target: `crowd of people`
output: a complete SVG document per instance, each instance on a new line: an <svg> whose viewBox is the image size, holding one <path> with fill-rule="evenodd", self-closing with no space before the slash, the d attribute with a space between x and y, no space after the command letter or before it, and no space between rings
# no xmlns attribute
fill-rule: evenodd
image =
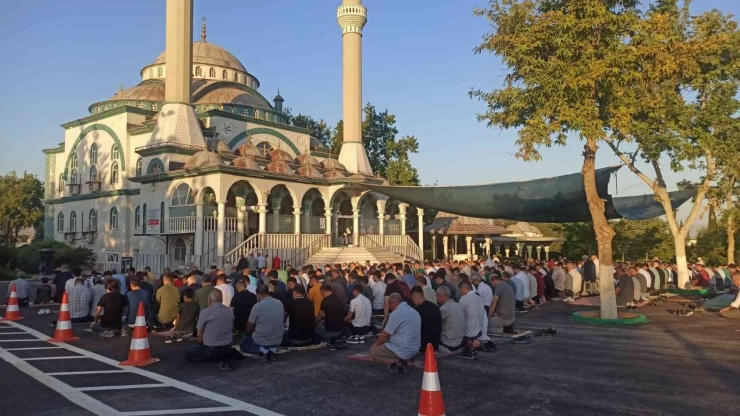
<svg viewBox="0 0 740 416"><path fill-rule="evenodd" d="M167 344L197 338L199 343L186 349L186 358L191 361L220 361L222 370L230 370L241 356L231 346L240 336L239 348L242 353L258 355L268 361L275 360L279 346L304 347L325 343L331 351L346 348L346 344L369 344L371 357L392 362L388 369L393 372L407 372L411 361L431 344L435 351L455 353L460 358L475 359L479 352L489 352L497 349L488 335L516 333L514 326L518 314L525 313L534 306L555 300L573 301L579 297L598 293L599 259L595 256L585 256L580 260L519 261L485 257L475 261L438 261L372 264L349 263L282 268L280 259L251 254L226 271L213 266L208 272L193 267L186 272L166 269L158 277L148 267L138 272L132 268L123 273L112 270L101 274L63 266L51 283L45 278L37 289L36 303L60 301L63 293L67 293L72 323L90 323L92 331L103 337L131 334L141 304L149 326L152 331L168 331ZM676 266L656 260L650 263L616 265L613 272L617 305L628 307L677 283ZM699 262L691 265L692 286L720 290L740 285L740 272L734 264L724 267L707 267ZM20 302L28 303L28 285L20 276L16 288ZM740 298L739 294L737 300L720 314L727 317L740 317Z"/></svg>

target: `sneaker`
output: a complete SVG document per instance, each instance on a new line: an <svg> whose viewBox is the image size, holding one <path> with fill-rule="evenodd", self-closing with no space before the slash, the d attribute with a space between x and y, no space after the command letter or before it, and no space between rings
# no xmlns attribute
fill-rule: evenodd
<svg viewBox="0 0 740 416"><path fill-rule="evenodd" d="M546 331L552 336L556 336L557 335L557 331L556 330L552 328L548 328Z"/></svg>
<svg viewBox="0 0 740 416"><path fill-rule="evenodd" d="M552 337L553 335L545 329L543 329L538 333L537 332L536 336L543 337Z"/></svg>
<svg viewBox="0 0 740 416"><path fill-rule="evenodd" d="M327 346L328 349L332 351L336 351L338 349L338 345L335 343L328 343Z"/></svg>
<svg viewBox="0 0 740 416"><path fill-rule="evenodd" d="M365 342L365 337L361 336L358 336L358 340L360 344L364 344Z"/></svg>
<svg viewBox="0 0 740 416"><path fill-rule="evenodd" d="M276 354L271 351L269 351L264 355L264 360L267 362L277 361L277 357Z"/></svg>
<svg viewBox="0 0 740 416"><path fill-rule="evenodd" d="M360 337L358 336L350 336L350 337L346 339L346 343L351 344L360 344Z"/></svg>
<svg viewBox="0 0 740 416"><path fill-rule="evenodd" d="M42 315L46 314L45 309L41 309L38 311L38 315Z"/></svg>
<svg viewBox="0 0 740 416"><path fill-rule="evenodd" d="M529 312L525 309L518 309L517 308L516 313L526 313Z"/></svg>
<svg viewBox="0 0 740 416"><path fill-rule="evenodd" d="M456 357L464 359L473 360L476 358L477 354L473 349L465 348L461 353L456 355Z"/></svg>
<svg viewBox="0 0 740 416"><path fill-rule="evenodd" d="M169 338L166 338L164 342L166 343L164 344L172 344L173 342L173 338L171 337L167 337Z"/></svg>
<svg viewBox="0 0 740 416"><path fill-rule="evenodd" d="M107 331L103 331L100 335L101 337L110 338L114 337L115 335L115 334L113 330L105 330Z"/></svg>
<svg viewBox="0 0 740 416"><path fill-rule="evenodd" d="M516 344L526 344L531 342L531 339L527 336L523 337L515 338L512 342Z"/></svg>
<svg viewBox="0 0 740 416"><path fill-rule="evenodd" d="M401 373L409 373L411 368L410 365L406 362L402 362L399 367L400 367L399 369Z"/></svg>
<svg viewBox="0 0 740 416"><path fill-rule="evenodd" d="M235 363L231 361L225 361L220 363L219 368L222 371L231 371L235 369Z"/></svg>
<svg viewBox="0 0 740 416"><path fill-rule="evenodd" d="M172 336L172 341L178 343L179 343L185 340L181 337L182 336L177 335L173 337Z"/></svg>
<svg viewBox="0 0 740 416"><path fill-rule="evenodd" d="M398 373L399 369L399 366L395 363L388 365L387 370L391 373Z"/></svg>
<svg viewBox="0 0 740 416"><path fill-rule="evenodd" d="M482 350L485 352L493 352L497 350L497 348L495 344L490 340L482 344Z"/></svg>

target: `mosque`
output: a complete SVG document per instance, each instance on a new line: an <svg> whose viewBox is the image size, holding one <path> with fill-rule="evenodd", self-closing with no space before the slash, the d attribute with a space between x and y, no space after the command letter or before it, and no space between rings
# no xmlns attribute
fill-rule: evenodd
<svg viewBox="0 0 740 416"><path fill-rule="evenodd" d="M97 254L99 269L108 270L124 266L164 268L234 264L241 256L256 251L278 256L292 265L353 259L389 260L420 259L424 245L423 212L368 189L365 185L386 185L387 181L373 175L361 138L361 52L362 30L367 21L367 10L359 0L344 0L337 13L343 41L344 141L338 159L309 130L290 125L279 91L271 101L265 98L259 79L233 54L208 40L205 20L198 41L192 41L192 1L167 0L166 50L140 70L141 82L89 106L87 116L64 124L64 140L56 147L46 150L45 239L89 247ZM417 216L417 239L408 237L406 227L407 214Z"/></svg>

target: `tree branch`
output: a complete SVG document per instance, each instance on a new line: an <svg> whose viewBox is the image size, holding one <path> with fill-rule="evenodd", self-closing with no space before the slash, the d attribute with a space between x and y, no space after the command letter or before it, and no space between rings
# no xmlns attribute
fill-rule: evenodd
<svg viewBox="0 0 740 416"><path fill-rule="evenodd" d="M650 186L657 197L657 193L655 189L656 183L635 166L634 161L634 154L631 160L621 151L618 148L609 137L604 138L604 140L607 144L624 164L635 174L649 186ZM637 152L636 150L635 156Z"/></svg>
<svg viewBox="0 0 740 416"><path fill-rule="evenodd" d="M705 149L705 158L707 166L707 173L702 184L698 187L695 202L680 231L682 235L687 235L689 228L693 223L697 216L702 202L707 193L714 176L716 168L716 165L713 157L711 151Z"/></svg>

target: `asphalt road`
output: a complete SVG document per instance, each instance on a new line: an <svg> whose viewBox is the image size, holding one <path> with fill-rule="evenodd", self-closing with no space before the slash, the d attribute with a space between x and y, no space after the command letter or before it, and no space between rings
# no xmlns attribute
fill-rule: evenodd
<svg viewBox="0 0 740 416"><path fill-rule="evenodd" d="M740 334L740 322L731 322L709 313L684 317L670 316L665 310L676 304L661 304L639 310L652 320L649 324L631 327L594 326L570 323L570 312L590 309L557 302L518 317L517 329L558 328L557 338L535 338L529 345L504 344L493 354L480 354L476 362L447 357L439 360L439 375L448 415L501 414L588 415L698 415L736 415L740 382L740 357L736 352ZM152 355L162 360L144 371L284 415L416 415L423 371L415 368L408 374L389 374L381 364L351 361L346 355L365 350L368 345L354 345L345 351L316 350L283 354L277 362L240 361L235 372L221 373L216 364L191 364L184 361L183 350L192 343L165 345L163 337L150 336ZM1 415L76 415L91 414L60 393L0 360L0 408ZM125 413L153 409L188 409L222 405L180 390L161 387L88 392L92 397ZM69 344L86 351L117 361L126 359L130 338L104 339L82 330L85 326L75 326L75 334L82 339ZM153 383L135 374L105 373L56 377L76 387ZM102 371L115 367L86 359L27 361L43 372ZM52 336L53 330L47 323L55 315L36 315L37 308L22 309L22 325ZM58 350L15 351L26 356L69 353ZM0 343L0 348L20 347L26 343ZM8 289L0 285L0 299ZM4 339L26 335L0 335ZM223 414L251 414L244 411Z"/></svg>

